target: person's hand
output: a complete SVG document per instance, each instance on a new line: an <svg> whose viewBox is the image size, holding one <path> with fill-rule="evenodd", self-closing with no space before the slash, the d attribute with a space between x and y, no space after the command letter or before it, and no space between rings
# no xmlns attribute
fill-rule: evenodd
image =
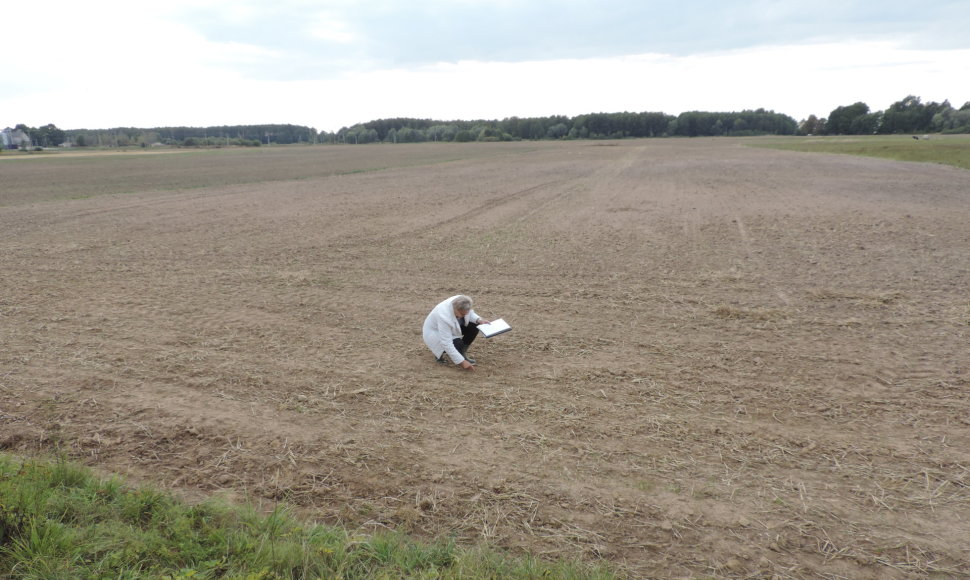
<svg viewBox="0 0 970 580"><path fill-rule="evenodd" d="M465 360L460 363L460 365L464 370L469 371L474 371L475 369L474 365L473 365L467 360Z"/></svg>
<svg viewBox="0 0 970 580"><path fill-rule="evenodd" d="M491 321L481 318L480 318L477 323L479 325L484 325L489 324L492 322Z"/></svg>

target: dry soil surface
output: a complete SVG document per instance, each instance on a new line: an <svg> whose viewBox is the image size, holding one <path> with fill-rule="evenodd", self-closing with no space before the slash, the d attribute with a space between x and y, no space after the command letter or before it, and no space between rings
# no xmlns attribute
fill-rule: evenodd
<svg viewBox="0 0 970 580"><path fill-rule="evenodd" d="M970 172L942 166L759 149L740 139L396 146L328 146L165 155L0 160L0 448L22 455L58 447L89 466L198 497L220 492L239 500L288 502L309 518L370 531L388 528L558 557L605 559L632 577L896 578L970 575ZM513 332L474 343L475 373L437 364L421 340L421 321L437 302L458 292L471 295L481 316L506 318Z"/></svg>

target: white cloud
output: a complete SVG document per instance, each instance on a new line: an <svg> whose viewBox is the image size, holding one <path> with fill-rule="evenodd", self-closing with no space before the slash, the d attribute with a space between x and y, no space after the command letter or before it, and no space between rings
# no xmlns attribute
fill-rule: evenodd
<svg viewBox="0 0 970 580"><path fill-rule="evenodd" d="M411 117L447 120L563 115L572 116L591 112L658 111L674 115L687 110L721 111L766 108L801 119L812 113L824 118L835 107L863 101L878 111L912 93L928 101L950 99L956 107L969 97L962 79L970 78L970 51L914 51L886 43L859 43L787 46L679 57L651 53L613 59L584 59L514 63L475 62L445 63L413 69L396 69L357 73L338 78L304 81L260 82L211 66L220 59L263 58L263 53L245 46L217 45L186 37L188 48L163 68L167 76L157 76L158 68L135 69L120 79L108 75L99 77L105 90L39 92L22 98L0 98L4 111L31 111L30 117L9 120L38 126L52 121L62 128L267 123L296 123L331 131L360 122L389 117ZM202 45L209 55L203 63L191 64L187 59ZM128 67L145 59L128 55Z"/></svg>
<svg viewBox="0 0 970 580"><path fill-rule="evenodd" d="M15 2L3 8L6 23L43 23L44 37L30 36L22 46L0 52L0 72L6 83L0 97L1 125L55 123L62 128L295 122L327 130L384 117L419 117L445 120L629 111L737 110L763 107L801 119L812 113L824 117L835 107L862 100L878 111L911 93L936 102L948 99L957 107L970 98L965 80L970 77L970 48L932 51L912 48L913 34L899 34L889 41L798 42L733 50L629 51L627 56L537 60L530 46L518 45L523 28L495 32L495 61L466 59L462 54L490 52L474 46L468 53L441 46L479 23L454 20L423 22L422 18L434 13L434 0L420 0L412 13L393 0L363 3L358 0L171 0L151 4L126 0L48 0L44 2ZM536 39L560 42L565 32L548 28L554 24L575 26L583 3L567 2L543 19L528 23ZM451 62L382 68L375 63L392 61L396 50L411 49L423 59L432 54ZM773 24L800 16L791 8L765 2L741 10L765 10L765 19ZM488 3L489 10L537 14L551 3ZM474 14L485 14L482 0L442 5L454 19L466 5ZM394 30L383 45L375 40L389 31ZM632 15L647 9L629 4ZM451 31L444 41L434 35ZM848 13L863 14L850 5Z"/></svg>
<svg viewBox="0 0 970 580"><path fill-rule="evenodd" d="M445 63L413 70L392 70L356 75L328 93L326 111L320 111L318 126L330 129L360 121L399 116L442 119L499 119L510 116L576 115L590 112L657 111L674 114L690 110L723 111L763 108L790 115L799 120L813 114L823 117L836 107L864 100L874 110L881 110L912 93L923 97L924 101L952 99L957 107L969 96L962 80L970 75L970 50L941 52L906 50L888 43L833 44L784 46L681 57L649 54L610 59L586 59L516 63L463 62L455 64Z"/></svg>
<svg viewBox="0 0 970 580"><path fill-rule="evenodd" d="M348 44L360 39L353 26L347 21L342 18L338 13L332 12L319 12L311 17L305 27L309 36L317 39L340 44Z"/></svg>

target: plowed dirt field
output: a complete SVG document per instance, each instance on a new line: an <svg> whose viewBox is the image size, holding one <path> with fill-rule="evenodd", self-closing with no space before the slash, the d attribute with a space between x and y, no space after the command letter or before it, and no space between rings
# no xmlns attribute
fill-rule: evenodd
<svg viewBox="0 0 970 580"><path fill-rule="evenodd" d="M316 146L137 155L0 158L0 448L19 455L58 448L85 464L196 497L221 492L241 501L286 500L307 517L369 531L390 528L555 557L606 559L631 577L895 578L970 574L970 172L943 166L759 149L726 139L445 145ZM469 293L482 317L505 317L514 331L473 344L476 373L437 364L421 340L422 320L436 303L455 293Z"/></svg>

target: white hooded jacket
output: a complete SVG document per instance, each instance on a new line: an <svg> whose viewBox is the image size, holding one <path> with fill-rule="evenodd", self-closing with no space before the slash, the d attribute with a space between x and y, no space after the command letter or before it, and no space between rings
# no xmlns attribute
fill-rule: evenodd
<svg viewBox="0 0 970 580"><path fill-rule="evenodd" d="M461 364L465 359L454 345L454 338L462 338L461 322L454 312L453 302L459 295L455 295L441 302L433 309L424 322L423 329L423 338L425 343L432 352L436 358L440 357L445 351L454 364ZM466 322L478 322L481 318L471 309L464 318Z"/></svg>

